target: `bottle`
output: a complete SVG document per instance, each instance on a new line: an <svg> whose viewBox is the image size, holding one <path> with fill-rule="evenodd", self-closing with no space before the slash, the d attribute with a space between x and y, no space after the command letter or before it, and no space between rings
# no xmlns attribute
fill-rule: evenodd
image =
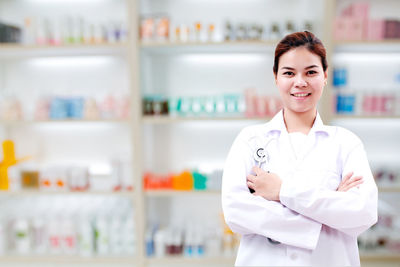
<svg viewBox="0 0 400 267"><path fill-rule="evenodd" d="M21 217L17 217L14 223L13 232L13 236L15 247L16 253L22 255L27 255L30 251L31 247L30 246L31 241L30 238L29 226L28 222L25 218Z"/></svg>
<svg viewBox="0 0 400 267"><path fill-rule="evenodd" d="M94 222L95 240L95 249L97 254L100 255L107 255L109 252L109 225L107 217L105 215L101 214L102 215L97 215Z"/></svg>
<svg viewBox="0 0 400 267"><path fill-rule="evenodd" d="M274 23L271 25L271 29L269 37L270 37L270 40L278 40L282 37L281 36L279 25L278 23Z"/></svg>
<svg viewBox="0 0 400 267"><path fill-rule="evenodd" d="M46 252L47 248L46 235L47 235L45 221L43 220L43 216L41 216L37 214L32 220L31 232L32 244L32 249L35 254L39 254L42 255Z"/></svg>
<svg viewBox="0 0 400 267"><path fill-rule="evenodd" d="M158 257L163 257L165 256L166 238L166 233L163 229L159 229L155 232L154 237L154 248L155 256Z"/></svg>
<svg viewBox="0 0 400 267"><path fill-rule="evenodd" d="M184 237L184 246L183 253L184 257L193 257L194 252L193 237L193 233L191 229L192 228L187 228L189 229L186 229Z"/></svg>
<svg viewBox="0 0 400 267"><path fill-rule="evenodd" d="M147 229L145 236L146 254L147 257L150 257L154 255L154 245L153 234L151 228Z"/></svg>
<svg viewBox="0 0 400 267"><path fill-rule="evenodd" d="M69 214L62 219L60 223L61 239L61 248L64 254L71 255L72 255L77 253L77 235L74 222L72 221L73 215Z"/></svg>
<svg viewBox="0 0 400 267"><path fill-rule="evenodd" d="M122 232L123 228L123 221L121 217L121 214L114 213L111 217L112 218L110 224L110 253L116 255L121 255L123 251L124 247L123 246L123 237L125 233Z"/></svg>
<svg viewBox="0 0 400 267"><path fill-rule="evenodd" d="M33 45L35 42L35 30L34 19L30 17L26 17L24 20L24 26L23 39L23 43L26 45Z"/></svg>
<svg viewBox="0 0 400 267"><path fill-rule="evenodd" d="M82 211L79 219L78 236L78 242L79 254L84 257L89 257L93 256L94 250L94 240L95 232L92 225L91 215L86 213L90 212L86 209Z"/></svg>
<svg viewBox="0 0 400 267"><path fill-rule="evenodd" d="M126 213L127 215L125 219L124 218L123 226L121 232L124 238L123 239L124 254L131 256L135 253L136 249L136 242L135 229L134 216L132 211L130 211Z"/></svg>

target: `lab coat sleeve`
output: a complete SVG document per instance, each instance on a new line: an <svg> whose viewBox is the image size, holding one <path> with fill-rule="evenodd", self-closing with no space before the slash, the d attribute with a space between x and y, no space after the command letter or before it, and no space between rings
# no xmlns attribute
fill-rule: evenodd
<svg viewBox="0 0 400 267"><path fill-rule="evenodd" d="M283 182L280 193L280 201L287 207L303 215L313 219L332 228L334 228L351 236L357 236L377 222L377 206L378 198L377 187L374 180L363 145L359 139L358 139L346 155L343 155L343 159L341 171L342 177L353 170L354 174L363 176L363 183L357 188L353 188L345 192L339 192L325 187L313 187L304 182L312 173L299 175L294 173L292 179L288 179ZM325 181L330 177L320 177ZM329 176L329 172L325 174Z"/></svg>
<svg viewBox="0 0 400 267"><path fill-rule="evenodd" d="M282 243L298 247L309 249L315 249L321 229L322 224L306 217L285 207L281 203L274 201L269 201L259 196L255 196L250 193L246 183L246 176L250 171L254 164L250 147L243 137L243 131L235 140L228 155L225 165L223 176L222 189L222 204L225 220L227 224L233 232L243 235L250 234L256 234L271 238Z"/></svg>

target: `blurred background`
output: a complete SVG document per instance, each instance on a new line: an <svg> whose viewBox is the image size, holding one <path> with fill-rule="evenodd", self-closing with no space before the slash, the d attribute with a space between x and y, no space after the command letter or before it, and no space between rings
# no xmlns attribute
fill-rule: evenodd
<svg viewBox="0 0 400 267"><path fill-rule="evenodd" d="M279 40L288 33L304 30L313 31L326 45L329 63L329 82L319 106L319 111L325 123L347 127L363 140L379 190L379 219L377 224L359 237L362 266L400 266L400 1L394 0L78 0L0 0L0 175L0 266L179 266L233 266L239 239L224 223L221 207L220 192L223 164L233 140L244 126L267 122L281 107L272 72L274 48Z"/></svg>

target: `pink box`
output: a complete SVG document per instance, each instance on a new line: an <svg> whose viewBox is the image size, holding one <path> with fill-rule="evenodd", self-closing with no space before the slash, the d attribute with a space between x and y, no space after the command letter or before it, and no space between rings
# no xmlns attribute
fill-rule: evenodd
<svg viewBox="0 0 400 267"><path fill-rule="evenodd" d="M369 16L369 10L370 10L368 2L357 2L352 4L352 12L351 16L356 17L362 18L366 20L368 20Z"/></svg>
<svg viewBox="0 0 400 267"><path fill-rule="evenodd" d="M348 17L336 17L334 23L334 39L337 40L346 40L347 38L347 28L348 22L347 24Z"/></svg>
<svg viewBox="0 0 400 267"><path fill-rule="evenodd" d="M369 20L367 26L367 39L370 40L383 40L384 38L384 27L385 25L384 20L380 19L371 19L372 20Z"/></svg>
<svg viewBox="0 0 400 267"><path fill-rule="evenodd" d="M359 40L363 40L364 38L365 24L363 19L362 18L350 17L338 17L335 19L334 30L334 36L335 40L353 40L351 41Z"/></svg>
<svg viewBox="0 0 400 267"><path fill-rule="evenodd" d="M350 17L352 18L348 18L346 27L347 31L346 32L347 36L347 40L362 40L364 39L364 35L365 29L364 31L365 26L364 19L359 17Z"/></svg>

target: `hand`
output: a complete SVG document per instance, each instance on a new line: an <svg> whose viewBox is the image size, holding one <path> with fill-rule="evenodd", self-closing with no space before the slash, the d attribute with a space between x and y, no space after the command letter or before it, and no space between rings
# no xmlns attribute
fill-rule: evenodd
<svg viewBox="0 0 400 267"><path fill-rule="evenodd" d="M337 191L345 192L349 190L354 187L360 188L359 187L359 185L363 183L363 177L361 176L356 176L352 177L354 173L352 172L350 172L343 178L337 189Z"/></svg>
<svg viewBox="0 0 400 267"><path fill-rule="evenodd" d="M277 174L267 172L263 170L256 166L251 169L257 175L250 175L252 174L247 175L247 186L255 191L253 194L257 196L261 196L268 200L276 201L280 201L279 195L281 187L282 182Z"/></svg>

